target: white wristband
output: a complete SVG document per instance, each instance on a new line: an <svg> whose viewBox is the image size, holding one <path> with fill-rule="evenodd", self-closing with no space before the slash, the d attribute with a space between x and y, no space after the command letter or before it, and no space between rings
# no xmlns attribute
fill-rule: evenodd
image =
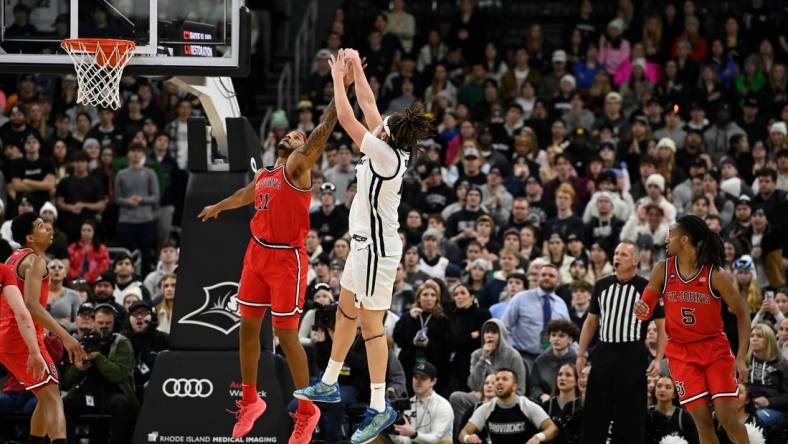
<svg viewBox="0 0 788 444"><path fill-rule="evenodd" d="M540 432L533 436L536 438L541 442L544 442L546 439L546 435L542 432Z"/></svg>

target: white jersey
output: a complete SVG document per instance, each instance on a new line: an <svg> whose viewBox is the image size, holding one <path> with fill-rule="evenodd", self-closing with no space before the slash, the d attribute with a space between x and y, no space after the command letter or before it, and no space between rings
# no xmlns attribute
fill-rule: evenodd
<svg viewBox="0 0 788 444"><path fill-rule="evenodd" d="M351 205L349 219L349 231L353 239L363 245L371 242L373 253L381 257L402 256L402 243L398 233L399 225L398 209L400 204L403 177L407 169L409 158L409 153L393 148L367 131L361 145L361 152L365 155L356 166L357 193Z"/></svg>

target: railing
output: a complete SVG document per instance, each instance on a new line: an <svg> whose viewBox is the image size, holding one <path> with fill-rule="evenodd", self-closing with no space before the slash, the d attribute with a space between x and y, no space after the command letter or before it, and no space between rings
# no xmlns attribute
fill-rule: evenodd
<svg viewBox="0 0 788 444"><path fill-rule="evenodd" d="M294 100L289 93L292 89L293 79L292 64L288 62L284 67L277 83L277 109L284 109L289 113L294 106L293 102ZM298 84L298 81L294 82Z"/></svg>
<svg viewBox="0 0 788 444"><path fill-rule="evenodd" d="M311 66L311 62L316 50L316 27L318 8L317 0L310 0L308 5L304 13L304 17L294 40L294 77L291 101L293 108L300 98L301 90L301 81L307 77Z"/></svg>

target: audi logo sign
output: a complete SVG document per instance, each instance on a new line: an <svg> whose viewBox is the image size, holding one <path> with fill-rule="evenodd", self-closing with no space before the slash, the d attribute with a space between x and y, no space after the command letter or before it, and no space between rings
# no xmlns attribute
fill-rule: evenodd
<svg viewBox="0 0 788 444"><path fill-rule="evenodd" d="M167 378L162 385L162 391L165 396L172 398L208 398L213 392L214 388L212 382L207 379Z"/></svg>

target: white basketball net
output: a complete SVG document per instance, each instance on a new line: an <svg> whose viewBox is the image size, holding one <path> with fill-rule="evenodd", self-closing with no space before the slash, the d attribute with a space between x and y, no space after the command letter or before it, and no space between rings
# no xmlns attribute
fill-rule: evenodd
<svg viewBox="0 0 788 444"><path fill-rule="evenodd" d="M122 76L123 70L133 56L135 45L133 41L105 39L70 39L62 41L61 46L69 55L75 66L78 84L77 103L109 108L114 110L120 108L119 84Z"/></svg>

